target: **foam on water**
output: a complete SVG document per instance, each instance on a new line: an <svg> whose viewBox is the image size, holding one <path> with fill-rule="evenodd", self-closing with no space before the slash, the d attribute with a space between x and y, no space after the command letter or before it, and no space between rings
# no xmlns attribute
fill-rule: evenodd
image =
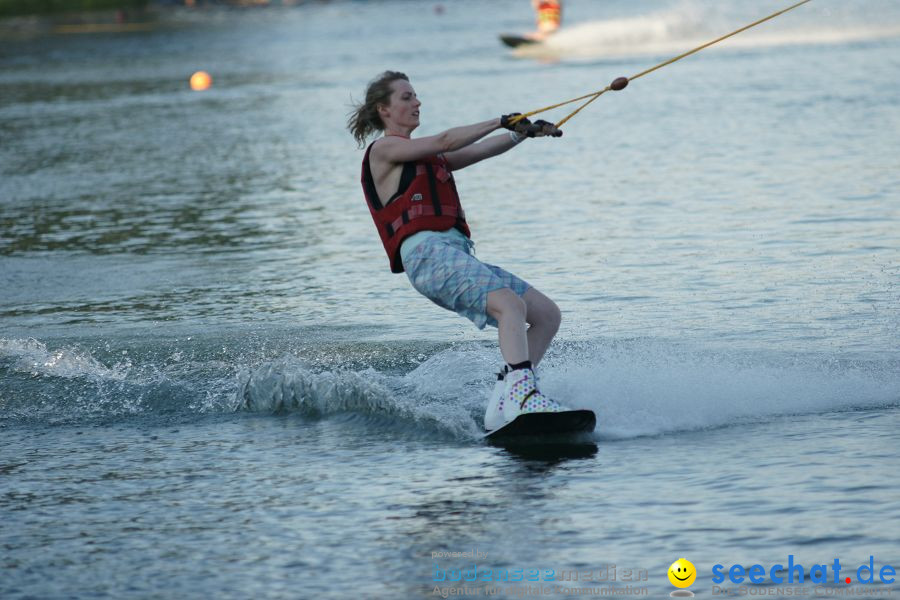
<svg viewBox="0 0 900 600"><path fill-rule="evenodd" d="M598 412L598 433L601 438L627 438L734 425L754 421L763 421L797 415L853 410L883 405L896 405L900 400L900 380L897 361L858 361L825 356L722 353L678 347L651 341L641 341L624 344L596 344L558 363L544 372L545 391L573 405L589 407Z"/></svg>

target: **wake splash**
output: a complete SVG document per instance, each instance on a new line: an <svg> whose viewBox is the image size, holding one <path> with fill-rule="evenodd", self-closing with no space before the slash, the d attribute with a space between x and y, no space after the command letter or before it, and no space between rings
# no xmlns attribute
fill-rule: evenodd
<svg viewBox="0 0 900 600"><path fill-rule="evenodd" d="M240 383L235 404L239 410L280 413L295 412L309 417L322 418L348 413L399 420L412 428L444 433L456 438L477 440L481 435L481 416L487 396L483 378L490 368L484 368L485 358L490 352L481 346L473 345L464 350L445 350L433 356L405 375L384 374L371 367L361 371L341 370L314 370L292 357L264 364L252 370L244 370L238 377Z"/></svg>
<svg viewBox="0 0 900 600"><path fill-rule="evenodd" d="M54 347L35 339L0 339L0 423L17 421L55 425L98 422L143 415L199 414L221 412L223 407L220 400L224 388L231 385L232 378L221 372L222 361L198 360L166 345L163 349L153 347L134 350L115 348L108 342L89 347L79 343L67 343Z"/></svg>
<svg viewBox="0 0 900 600"><path fill-rule="evenodd" d="M770 421L790 417L900 405L900 360L867 359L863 360L843 359L822 355L781 355L773 353L714 352L645 340L632 342L594 345L585 350L571 351L568 358L557 359L543 374L547 393L575 405L593 409L598 415L598 437L606 439L622 439L732 426L745 423Z"/></svg>
<svg viewBox="0 0 900 600"><path fill-rule="evenodd" d="M700 430L806 415L900 405L900 361L876 359L854 360L824 356L759 353L713 352L650 340L626 342L567 343L548 357L539 370L544 392L573 408L590 408L598 414L597 439L624 439ZM467 344L437 352L406 375L382 374L375 370L313 372L295 360L278 361L244 373L238 398L241 408L252 411L295 412L320 418L347 412L384 415L465 438L480 438L483 412L499 359L495 350L478 344Z"/></svg>
<svg viewBox="0 0 900 600"><path fill-rule="evenodd" d="M513 51L513 56L542 59L594 59L675 55L708 42L766 15L756 10L748 12L745 7L737 13L722 4L685 2L673 8L644 15L578 23L564 28L541 44L521 46ZM900 36L900 25L871 18L877 11L867 10L861 14L823 10L815 11L808 5L776 19L744 32L706 50L711 51L724 48L742 49L805 45L837 44L870 41Z"/></svg>
<svg viewBox="0 0 900 600"><path fill-rule="evenodd" d="M66 347L49 350L45 344L33 339L0 339L0 357L14 358L13 367L17 371L29 373L33 376L47 376L65 378L85 377L120 381L124 380L131 365L130 361L127 357L111 366L106 366L95 359L89 352L73 347Z"/></svg>
<svg viewBox="0 0 900 600"><path fill-rule="evenodd" d="M295 414L305 419L342 421L349 417L372 435L399 431L419 438L446 437L467 441L481 438L483 413L501 359L494 344L467 342L448 347L425 343L336 343L325 357L321 343L311 342L308 347L251 348L245 345L228 352L221 338L212 338L187 350L168 340L126 350L100 343L89 348L76 344L51 347L37 340L0 340L0 424L18 421L51 425L128 419L139 415L165 419L196 418L212 414ZM574 408L590 408L598 414L597 439L630 439L837 412L900 407L900 356L861 356L713 350L651 339L562 342L554 346L539 370L543 392Z"/></svg>

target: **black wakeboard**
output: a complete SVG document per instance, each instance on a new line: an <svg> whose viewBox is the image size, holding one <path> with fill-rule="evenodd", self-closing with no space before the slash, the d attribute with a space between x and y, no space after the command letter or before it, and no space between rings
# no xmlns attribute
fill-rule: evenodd
<svg viewBox="0 0 900 600"><path fill-rule="evenodd" d="M592 432L596 425L596 414L590 410L583 409L558 412L545 412L521 414L507 424L485 434L485 438L492 440L513 438L525 436L562 436L566 435Z"/></svg>

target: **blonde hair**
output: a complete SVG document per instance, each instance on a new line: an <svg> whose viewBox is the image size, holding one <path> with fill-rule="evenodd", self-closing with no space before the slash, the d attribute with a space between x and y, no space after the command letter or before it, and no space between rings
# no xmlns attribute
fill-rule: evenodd
<svg viewBox="0 0 900 600"><path fill-rule="evenodd" d="M389 105L392 92L391 83L397 80L410 80L403 72L385 71L370 82L367 88L364 102L355 106L348 119L347 126L360 148L364 147L366 138L378 131L383 131L384 125L378 112L378 105Z"/></svg>

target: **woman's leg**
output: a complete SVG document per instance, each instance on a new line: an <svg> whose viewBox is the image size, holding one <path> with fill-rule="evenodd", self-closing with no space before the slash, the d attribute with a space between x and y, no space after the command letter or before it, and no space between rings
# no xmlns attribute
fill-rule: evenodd
<svg viewBox="0 0 900 600"><path fill-rule="evenodd" d="M535 367L538 365L558 330L561 322L561 312L555 303L543 294L534 288L529 288L522 297L526 305L526 321L531 325L527 331L529 359Z"/></svg>
<svg viewBox="0 0 900 600"><path fill-rule="evenodd" d="M497 321L500 347L503 358L509 364L515 364L529 360L535 368L538 365L558 330L561 320L561 314L555 303L536 289L530 287L521 298L507 287L487 293L487 313ZM526 329L527 324L532 325Z"/></svg>
<svg viewBox="0 0 900 600"><path fill-rule="evenodd" d="M516 364L529 360L529 336L526 332L526 325L527 307L524 299L508 288L503 288L487 293L487 313L498 322L498 330L500 350L504 360L509 364Z"/></svg>

